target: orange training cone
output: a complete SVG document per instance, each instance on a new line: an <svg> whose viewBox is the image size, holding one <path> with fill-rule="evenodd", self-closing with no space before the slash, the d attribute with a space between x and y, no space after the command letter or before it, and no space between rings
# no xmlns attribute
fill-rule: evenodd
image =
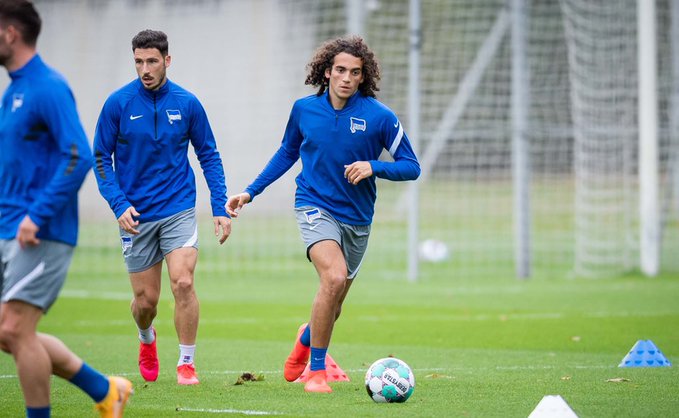
<svg viewBox="0 0 679 418"><path fill-rule="evenodd" d="M326 368L327 382L342 381L351 381L346 374L337 364L332 357L328 354L326 354L326 362L325 360ZM298 383L304 383L308 380L308 376L310 371L310 362L309 362L300 377L293 382Z"/></svg>

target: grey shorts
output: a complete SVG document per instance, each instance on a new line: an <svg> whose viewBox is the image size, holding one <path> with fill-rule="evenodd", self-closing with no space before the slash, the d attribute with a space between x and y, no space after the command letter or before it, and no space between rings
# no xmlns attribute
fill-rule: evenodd
<svg viewBox="0 0 679 418"><path fill-rule="evenodd" d="M309 258L309 251L314 244L326 240L334 240L340 245L345 257L349 279L355 278L359 270L367 249L371 226L353 225L346 224L336 220L333 216L319 208L308 206L294 208L300 232L306 247L307 258Z"/></svg>
<svg viewBox="0 0 679 418"><path fill-rule="evenodd" d="M156 221L141 223L136 228L140 233L134 236L120 228L120 233L123 256L129 273L134 273L144 271L161 261L168 253L176 249L189 247L198 248L198 237L195 210L191 208L166 218Z"/></svg>
<svg viewBox="0 0 679 418"><path fill-rule="evenodd" d="M65 280L74 250L73 246L56 241L42 240L38 246L28 246L22 249L14 238L13 240L0 240L0 275L1 301L5 303L14 300L19 300L35 306L46 312L56 300Z"/></svg>

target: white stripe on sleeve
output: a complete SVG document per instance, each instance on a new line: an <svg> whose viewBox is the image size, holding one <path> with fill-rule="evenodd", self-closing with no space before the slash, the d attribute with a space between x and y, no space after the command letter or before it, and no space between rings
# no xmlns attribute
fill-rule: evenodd
<svg viewBox="0 0 679 418"><path fill-rule="evenodd" d="M393 159L395 153L399 146L403 136L403 132L402 123L401 125L399 121L399 129L397 134L390 148L389 147L389 152Z"/></svg>

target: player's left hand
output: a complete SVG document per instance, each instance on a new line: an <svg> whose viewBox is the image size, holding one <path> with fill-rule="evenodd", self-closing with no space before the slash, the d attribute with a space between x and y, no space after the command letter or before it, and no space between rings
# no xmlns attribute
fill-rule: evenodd
<svg viewBox="0 0 679 418"><path fill-rule="evenodd" d="M27 246L34 246L40 244L40 240L35 236L39 230L39 228L32 220L27 214L21 222L18 227L17 231L16 238L21 248L25 248Z"/></svg>
<svg viewBox="0 0 679 418"><path fill-rule="evenodd" d="M372 167L370 163L366 161L357 161L349 165L344 166L345 169L344 176L350 184L357 185L360 181L373 175Z"/></svg>
<svg viewBox="0 0 679 418"><path fill-rule="evenodd" d="M219 245L223 244L229 236L231 232L231 219L225 216L216 216L213 218L215 229L215 236L219 237ZM221 238L220 235L220 228L221 230Z"/></svg>

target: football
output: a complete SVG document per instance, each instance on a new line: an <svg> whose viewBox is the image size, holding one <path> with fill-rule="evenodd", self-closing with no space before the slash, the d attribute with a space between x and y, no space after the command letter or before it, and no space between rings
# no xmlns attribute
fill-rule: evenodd
<svg viewBox="0 0 679 418"><path fill-rule="evenodd" d="M430 239L421 242L419 246L419 256L421 260L428 262L437 263L442 262L448 259L450 255L450 252L447 245L443 242L438 240Z"/></svg>
<svg viewBox="0 0 679 418"><path fill-rule="evenodd" d="M369 368L366 373L365 380L365 385L368 393L372 400L379 403L404 402L412 395L415 385L415 378L409 366L401 360L389 357L380 359L374 362Z"/></svg>

